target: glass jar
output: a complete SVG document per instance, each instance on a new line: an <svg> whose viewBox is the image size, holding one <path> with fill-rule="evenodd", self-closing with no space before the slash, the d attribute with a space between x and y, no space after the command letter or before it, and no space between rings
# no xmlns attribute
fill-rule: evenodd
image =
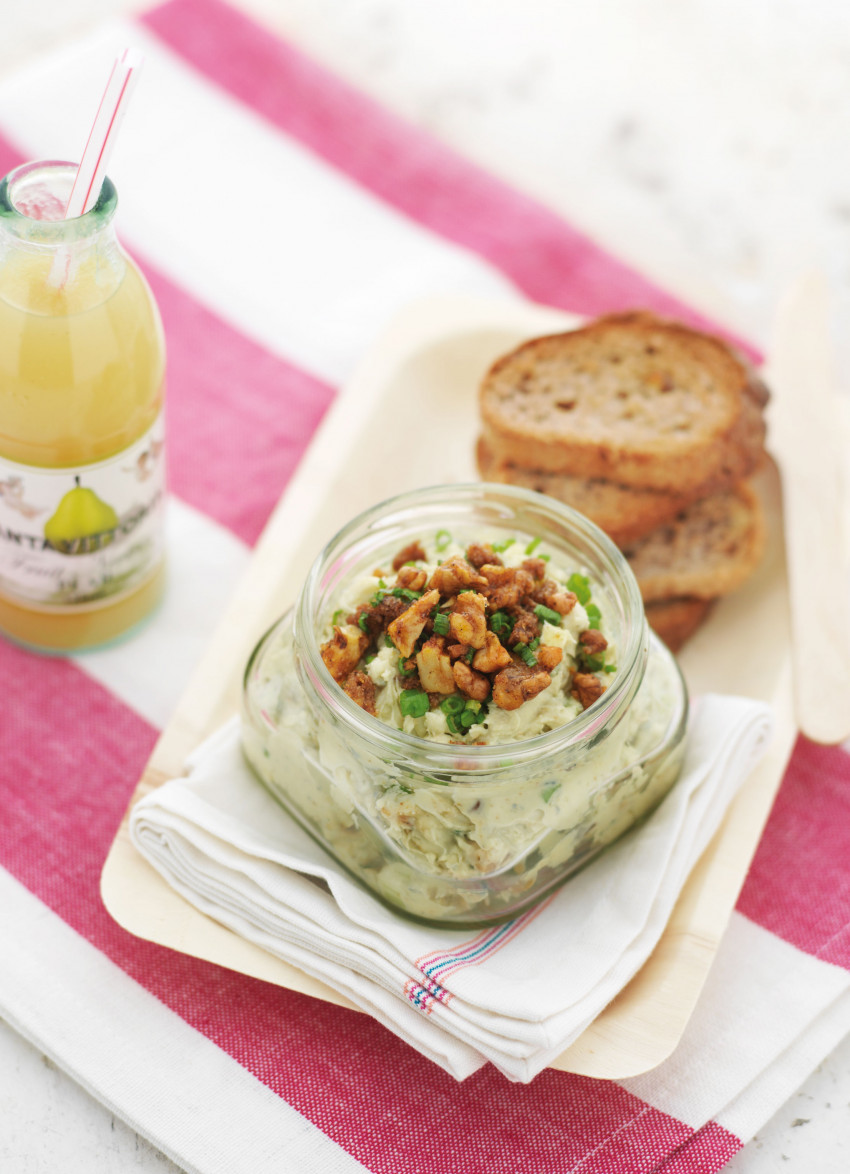
<svg viewBox="0 0 850 1174"><path fill-rule="evenodd" d="M647 627L637 584L624 558L603 532L577 512L545 496L510 486L481 483L430 488L392 499L355 518L329 542L312 567L297 602L256 645L244 673L243 744L246 757L264 784L286 809L350 873L396 911L429 924L459 927L480 926L511 919L556 887L654 808L675 782L681 766L687 711L686 688L672 655ZM361 709L331 677L319 652L342 586L357 574L388 564L401 548L439 530L453 534L464 544L513 537L540 538L555 561L589 577L617 658L617 670L599 699L566 723L535 736L497 745L439 743L396 729Z"/></svg>
<svg viewBox="0 0 850 1174"><path fill-rule="evenodd" d="M77 168L68 162L44 161L19 166L0 183L0 631L27 645L54 652L102 645L127 631L148 613L160 596L163 579L164 452L163 445L164 344L160 318L150 290L136 267L118 245L112 224L117 205L117 192L108 177L92 210L68 221L61 218Z"/></svg>

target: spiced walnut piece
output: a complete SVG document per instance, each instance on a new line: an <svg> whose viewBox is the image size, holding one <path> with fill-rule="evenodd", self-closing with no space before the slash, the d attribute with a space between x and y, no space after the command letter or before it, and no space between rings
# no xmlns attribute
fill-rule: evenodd
<svg viewBox="0 0 850 1174"><path fill-rule="evenodd" d="M414 602L387 627L388 634L402 656L409 657L413 653L416 642L430 617L431 612L440 603L440 591L433 589Z"/></svg>
<svg viewBox="0 0 850 1174"><path fill-rule="evenodd" d="M376 716L376 688L370 677L362 671L354 671L346 678L343 686L345 693L359 706L371 715Z"/></svg>
<svg viewBox="0 0 850 1174"><path fill-rule="evenodd" d="M572 681L571 696L580 702L584 710L588 708L604 694L605 688L594 674L577 672L573 677Z"/></svg>
<svg viewBox="0 0 850 1174"><path fill-rule="evenodd" d="M607 640L600 631L593 629L589 629L580 633L579 638L579 642L582 647L589 656L596 656L606 650L608 646Z"/></svg>
<svg viewBox="0 0 850 1174"><path fill-rule="evenodd" d="M496 674L493 684L493 701L499 708L510 711L520 708L525 702L536 696L551 684L551 677L547 671L539 668L532 668L520 662L514 662Z"/></svg>

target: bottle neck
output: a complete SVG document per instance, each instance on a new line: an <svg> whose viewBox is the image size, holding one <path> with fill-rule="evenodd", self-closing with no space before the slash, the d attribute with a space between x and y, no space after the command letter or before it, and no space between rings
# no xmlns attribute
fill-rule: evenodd
<svg viewBox="0 0 850 1174"><path fill-rule="evenodd" d="M126 264L115 235L112 223L118 197L110 180L105 180L95 207L82 216L65 221L63 214L76 171L74 164L57 161L42 161L19 166L0 183L0 299L25 311L52 315L76 313L95 307L111 297L123 280Z"/></svg>

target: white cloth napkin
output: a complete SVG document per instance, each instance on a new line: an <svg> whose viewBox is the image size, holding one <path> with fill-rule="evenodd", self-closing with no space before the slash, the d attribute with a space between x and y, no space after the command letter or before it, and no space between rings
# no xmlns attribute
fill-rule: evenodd
<svg viewBox="0 0 850 1174"><path fill-rule="evenodd" d="M718 827L726 808L766 747L771 725L768 707L747 699L705 696L693 711L682 778L645 824L616 843L547 900L506 925L482 931L453 931L424 927L392 913L356 883L288 816L258 781L241 755L238 718L221 728L188 760L188 776L168 782L135 805L130 822L134 844L168 882L197 908L258 945L329 984L460 1080L489 1060L511 1080L528 1081L559 1055L622 989L652 952L689 872Z"/></svg>

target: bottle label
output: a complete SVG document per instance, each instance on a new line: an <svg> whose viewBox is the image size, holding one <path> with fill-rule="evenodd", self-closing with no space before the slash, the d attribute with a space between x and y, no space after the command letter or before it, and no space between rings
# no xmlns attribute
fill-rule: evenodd
<svg viewBox="0 0 850 1174"><path fill-rule="evenodd" d="M162 413L141 440L103 462L75 468L45 469L0 459L0 593L17 602L62 611L101 606L117 600L140 586L155 571L163 556L164 480L164 430Z"/></svg>

